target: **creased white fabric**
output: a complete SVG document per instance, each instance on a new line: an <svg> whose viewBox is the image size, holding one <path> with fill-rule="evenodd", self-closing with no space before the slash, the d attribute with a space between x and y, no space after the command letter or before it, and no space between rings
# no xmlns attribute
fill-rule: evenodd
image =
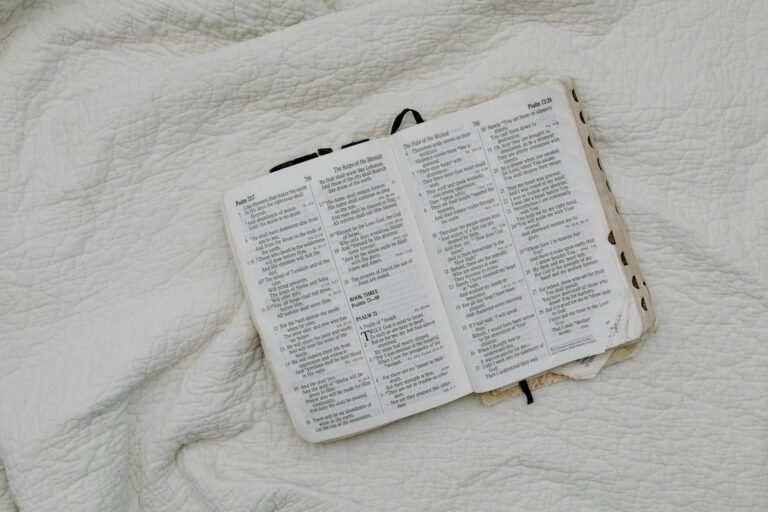
<svg viewBox="0 0 768 512"><path fill-rule="evenodd" d="M81 0L0 2L0 281L0 511L123 510L177 511L462 510L768 510L768 113L768 6L761 2L496 1L278 2ZM533 77L574 75L600 157L616 194L656 304L660 328L633 360L606 370L594 381L562 383L538 392L533 407L514 400L486 409L474 396L367 434L320 447L307 444L295 435L255 337L226 242L218 205L223 191L291 157L322 147L385 134L394 115L408 105L431 118L521 87Z"/></svg>

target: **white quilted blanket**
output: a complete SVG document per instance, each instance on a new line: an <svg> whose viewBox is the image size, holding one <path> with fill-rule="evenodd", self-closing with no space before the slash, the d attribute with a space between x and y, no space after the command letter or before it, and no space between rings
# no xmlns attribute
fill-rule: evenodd
<svg viewBox="0 0 768 512"><path fill-rule="evenodd" d="M564 1L242 1L0 0L0 315L0 511L75 511L568 510L768 510L768 6L763 2ZM368 434L322 446L309 445L295 435L255 337L226 242L219 206L222 192L295 155L386 132L395 113L409 105L429 118L502 94L536 77L573 75L603 163L620 204L657 307L660 328L632 361L607 369L594 381L561 383L538 392L533 407L515 399L487 409L473 396Z"/></svg>

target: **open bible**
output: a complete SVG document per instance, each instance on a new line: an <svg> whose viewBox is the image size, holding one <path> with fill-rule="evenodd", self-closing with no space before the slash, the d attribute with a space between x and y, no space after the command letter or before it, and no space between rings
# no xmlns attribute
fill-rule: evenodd
<svg viewBox="0 0 768 512"><path fill-rule="evenodd" d="M655 324L651 303L608 184L595 154L570 79L545 83L357 145L263 176L225 193L224 217L235 259L265 353L298 433L308 441L318 442L355 434L452 401L470 393L503 389L525 379L640 339Z"/></svg>

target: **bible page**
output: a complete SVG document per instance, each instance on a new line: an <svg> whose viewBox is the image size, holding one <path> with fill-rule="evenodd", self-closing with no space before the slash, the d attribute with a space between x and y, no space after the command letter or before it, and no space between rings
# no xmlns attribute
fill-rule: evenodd
<svg viewBox="0 0 768 512"><path fill-rule="evenodd" d="M223 207L230 240L267 359L271 364L293 422L300 435L313 443L354 434L453 400L472 392L401 181L388 139L361 144L261 177L226 194Z"/></svg>
<svg viewBox="0 0 768 512"><path fill-rule="evenodd" d="M614 250L606 238L609 231L566 94L570 94L561 82L550 82L400 131L391 138L403 177L474 390L479 393L507 385L573 360L603 352L615 336L629 293Z"/></svg>

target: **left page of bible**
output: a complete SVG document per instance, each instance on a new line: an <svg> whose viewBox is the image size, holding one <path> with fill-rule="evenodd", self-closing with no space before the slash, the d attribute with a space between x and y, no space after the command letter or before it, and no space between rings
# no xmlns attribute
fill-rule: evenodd
<svg viewBox="0 0 768 512"><path fill-rule="evenodd" d="M225 194L224 215L230 242L260 338L297 432L309 442L319 442L355 434L445 403L472 392L408 201L389 139L380 139L339 151L256 179Z"/></svg>

